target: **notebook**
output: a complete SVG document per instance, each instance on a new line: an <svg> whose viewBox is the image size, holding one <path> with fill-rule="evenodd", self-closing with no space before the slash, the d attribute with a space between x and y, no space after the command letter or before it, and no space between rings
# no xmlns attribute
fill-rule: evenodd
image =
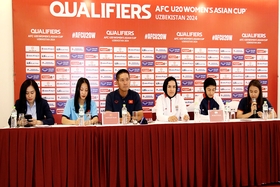
<svg viewBox="0 0 280 187"><path fill-rule="evenodd" d="M105 125L119 124L120 123L119 112L103 112L102 115L102 124Z"/></svg>
<svg viewBox="0 0 280 187"><path fill-rule="evenodd" d="M224 111L222 110L208 110L208 113L210 122L215 122L219 121L220 122L224 121Z"/></svg>

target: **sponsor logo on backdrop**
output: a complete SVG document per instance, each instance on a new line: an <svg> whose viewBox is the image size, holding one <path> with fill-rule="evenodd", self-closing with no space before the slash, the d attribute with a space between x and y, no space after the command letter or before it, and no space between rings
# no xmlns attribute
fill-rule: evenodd
<svg viewBox="0 0 280 187"><path fill-rule="evenodd" d="M64 101L60 101L56 103L56 107L59 108L65 108L66 102Z"/></svg>
<svg viewBox="0 0 280 187"><path fill-rule="evenodd" d="M229 93L220 93L220 97L223 99L224 98L232 98L231 94Z"/></svg>
<svg viewBox="0 0 280 187"><path fill-rule="evenodd" d="M41 74L41 80L55 80L55 74Z"/></svg>
<svg viewBox="0 0 280 187"><path fill-rule="evenodd" d="M231 92L231 87L220 87L220 92Z"/></svg>
<svg viewBox="0 0 280 187"><path fill-rule="evenodd" d="M232 85L244 85L244 81L242 80L233 80L232 83Z"/></svg>
<svg viewBox="0 0 280 187"><path fill-rule="evenodd" d="M200 54L198 55L199 54L195 55L195 60L206 60L207 55L202 55Z"/></svg>
<svg viewBox="0 0 280 187"><path fill-rule="evenodd" d="M208 55L207 58L209 60L219 60L219 55Z"/></svg>
<svg viewBox="0 0 280 187"><path fill-rule="evenodd" d="M203 79L203 80L207 78L207 75L205 74L196 74L194 75L195 79Z"/></svg>
<svg viewBox="0 0 280 187"><path fill-rule="evenodd" d="M40 54L38 53L26 53L26 59L40 59Z"/></svg>
<svg viewBox="0 0 280 187"><path fill-rule="evenodd" d="M56 91L58 94L70 94L70 88L57 88Z"/></svg>
<svg viewBox="0 0 280 187"><path fill-rule="evenodd" d="M72 52L84 52L84 47L78 46L76 47L71 47L70 50Z"/></svg>
<svg viewBox="0 0 280 187"><path fill-rule="evenodd" d="M70 95L57 95L57 101L66 101L70 99L71 98Z"/></svg>
<svg viewBox="0 0 280 187"><path fill-rule="evenodd" d="M140 60L141 57L140 54L129 54L128 57L129 60Z"/></svg>
<svg viewBox="0 0 280 187"><path fill-rule="evenodd" d="M127 59L127 58L126 54L114 54L114 57L112 58L117 59L123 59L123 60Z"/></svg>
<svg viewBox="0 0 280 187"><path fill-rule="evenodd" d="M40 60L25 60L25 65L28 66L39 66L40 64Z"/></svg>
<svg viewBox="0 0 280 187"><path fill-rule="evenodd" d="M220 64L220 66L232 66L232 65L231 61L221 61Z"/></svg>
<svg viewBox="0 0 280 187"><path fill-rule="evenodd" d="M52 101L55 100L55 95L42 95L42 98L48 101Z"/></svg>
<svg viewBox="0 0 280 187"><path fill-rule="evenodd" d="M142 54L142 59L147 60L153 60L154 59L154 55L152 54Z"/></svg>
<svg viewBox="0 0 280 187"><path fill-rule="evenodd" d="M167 61L155 61L155 66L167 66Z"/></svg>
<svg viewBox="0 0 280 187"><path fill-rule="evenodd" d="M42 95L43 94L55 94L55 88L41 88Z"/></svg>
<svg viewBox="0 0 280 187"><path fill-rule="evenodd" d="M70 54L66 53L56 53L56 59L69 59L70 58Z"/></svg>
<svg viewBox="0 0 280 187"><path fill-rule="evenodd" d="M56 73L70 73L70 68L68 67L56 67Z"/></svg>
<svg viewBox="0 0 280 187"><path fill-rule="evenodd" d="M41 46L41 52L55 52L55 47L53 46Z"/></svg>
<svg viewBox="0 0 280 187"><path fill-rule="evenodd" d="M141 71L141 69L139 68L129 68L127 69L129 73L140 73Z"/></svg>
<svg viewBox="0 0 280 187"><path fill-rule="evenodd" d="M167 38L167 34L159 33L148 33L144 35L144 38L147 40L166 40Z"/></svg>
<svg viewBox="0 0 280 187"><path fill-rule="evenodd" d="M142 94L142 99L154 99L154 94Z"/></svg>
<svg viewBox="0 0 280 187"><path fill-rule="evenodd" d="M244 55L232 55L232 60L236 60L234 61L240 60L244 60Z"/></svg>
<svg viewBox="0 0 280 187"><path fill-rule="evenodd" d="M148 47L142 47L141 50L142 53L154 53L154 48Z"/></svg>
<svg viewBox="0 0 280 187"><path fill-rule="evenodd" d="M219 73L219 68L207 68L207 72L210 73Z"/></svg>
<svg viewBox="0 0 280 187"><path fill-rule="evenodd" d="M128 61L128 66L140 66L141 62L139 61Z"/></svg>
<svg viewBox="0 0 280 187"><path fill-rule="evenodd" d="M154 73L154 68L142 68L141 73Z"/></svg>
<svg viewBox="0 0 280 187"><path fill-rule="evenodd" d="M194 53L194 49L192 48L182 48L181 51L183 53Z"/></svg>
<svg viewBox="0 0 280 187"><path fill-rule="evenodd" d="M231 74L220 74L220 79L231 79Z"/></svg>
<svg viewBox="0 0 280 187"><path fill-rule="evenodd" d="M25 52L40 52L40 47L38 46L25 46Z"/></svg>
<svg viewBox="0 0 280 187"><path fill-rule="evenodd" d="M220 60L232 60L232 56L230 55L220 55Z"/></svg>
<svg viewBox="0 0 280 187"><path fill-rule="evenodd" d="M155 48L155 53L167 53L168 51L168 49L166 48Z"/></svg>
<svg viewBox="0 0 280 187"><path fill-rule="evenodd" d="M212 40L217 41L232 41L233 37L233 35L213 35L212 38Z"/></svg>
<svg viewBox="0 0 280 187"><path fill-rule="evenodd" d="M38 67L26 67L26 73L40 73L40 68Z"/></svg>
<svg viewBox="0 0 280 187"><path fill-rule="evenodd" d="M128 47L128 53L140 53L141 52L140 47Z"/></svg>
<svg viewBox="0 0 280 187"><path fill-rule="evenodd" d="M234 93L236 92L232 93L232 98L240 98L240 99L244 97L244 93Z"/></svg>
<svg viewBox="0 0 280 187"><path fill-rule="evenodd" d="M257 60L268 60L268 55L257 55Z"/></svg>
<svg viewBox="0 0 280 187"><path fill-rule="evenodd" d="M113 86L113 81L100 81L100 86L102 87L106 86L104 87L109 86Z"/></svg>
<svg viewBox="0 0 280 187"><path fill-rule="evenodd" d="M74 53L73 53L69 56L71 56L71 59L84 59L84 54Z"/></svg>
<svg viewBox="0 0 280 187"><path fill-rule="evenodd" d="M142 61L142 66L154 66L154 61Z"/></svg>
<svg viewBox="0 0 280 187"><path fill-rule="evenodd" d="M50 68L42 67L41 69L42 73L54 73L55 72L55 68Z"/></svg>
<svg viewBox="0 0 280 187"><path fill-rule="evenodd" d="M207 51L209 54L219 53L219 48L208 48Z"/></svg>
<svg viewBox="0 0 280 187"><path fill-rule="evenodd" d="M189 55L191 54L185 55L187 54L182 54L182 60L194 60L194 55Z"/></svg>
<svg viewBox="0 0 280 187"><path fill-rule="evenodd" d="M195 66L206 66L206 61L195 61Z"/></svg>
<svg viewBox="0 0 280 187"><path fill-rule="evenodd" d="M194 62L192 61L182 61L182 66L194 66Z"/></svg>
<svg viewBox="0 0 280 187"><path fill-rule="evenodd" d="M41 81L41 86L44 87L55 87L55 81Z"/></svg>
<svg viewBox="0 0 280 187"><path fill-rule="evenodd" d="M219 61L208 61L208 66L219 66Z"/></svg>
<svg viewBox="0 0 280 187"><path fill-rule="evenodd" d="M234 48L233 50L233 54L244 54L244 49L240 48Z"/></svg>
<svg viewBox="0 0 280 187"><path fill-rule="evenodd" d="M230 48L221 48L220 51L221 54L231 54L232 53L232 49Z"/></svg>
<svg viewBox="0 0 280 187"><path fill-rule="evenodd" d="M178 54L168 54L168 60L180 60L180 55Z"/></svg>
<svg viewBox="0 0 280 187"><path fill-rule="evenodd" d="M56 81L56 86L59 87L70 87L70 82L68 81Z"/></svg>
<svg viewBox="0 0 280 187"><path fill-rule="evenodd" d="M268 54L268 49L257 49L257 54Z"/></svg>
<svg viewBox="0 0 280 187"><path fill-rule="evenodd" d="M99 51L98 47L90 46L86 46L85 48L85 52L90 53L95 53L99 52Z"/></svg>
<svg viewBox="0 0 280 187"><path fill-rule="evenodd" d="M181 82L182 86L194 86L194 81L192 80L182 80Z"/></svg>
<svg viewBox="0 0 280 187"><path fill-rule="evenodd" d="M113 52L113 48L111 47L100 47L99 50L101 53L109 53Z"/></svg>
<svg viewBox="0 0 280 187"><path fill-rule="evenodd" d="M142 106L154 106L155 104L154 100L142 100Z"/></svg>
<svg viewBox="0 0 280 187"><path fill-rule="evenodd" d="M67 46L56 46L56 52L70 52L70 50L68 49L71 49Z"/></svg>
<svg viewBox="0 0 280 187"><path fill-rule="evenodd" d="M179 48L168 48L168 53L180 53L181 51L181 49Z"/></svg>

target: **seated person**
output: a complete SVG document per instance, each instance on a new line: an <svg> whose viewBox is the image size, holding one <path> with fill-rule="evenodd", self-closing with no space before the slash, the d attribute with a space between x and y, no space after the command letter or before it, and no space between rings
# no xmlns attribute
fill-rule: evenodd
<svg viewBox="0 0 280 187"><path fill-rule="evenodd" d="M15 103L15 107L17 111L18 114L22 113L25 114L30 114L32 115L32 119L25 122L26 124L22 124L24 125L28 124L33 126L36 125L53 125L55 121L52 113L49 106L48 102L44 99L41 96L38 85L35 81L31 79L26 79L22 84L20 90L19 98ZM8 122L10 126L11 124L11 118L9 118Z"/></svg>
<svg viewBox="0 0 280 187"><path fill-rule="evenodd" d="M272 107L270 102L265 98L263 98L262 91L262 87L260 81L256 79L252 79L254 80L251 80L248 86L247 97L242 98L239 103L237 113L237 118L262 118L263 113L262 112L262 106L265 100L266 102L267 100L268 107ZM271 118L272 114L269 114L268 118ZM276 114L274 110L274 117L276 117Z"/></svg>
<svg viewBox="0 0 280 187"><path fill-rule="evenodd" d="M186 121L189 120L189 116L187 111L186 106L184 99L181 95L177 94L178 87L176 79L173 77L169 77L164 80L163 88L164 94L161 95L157 98L156 103L156 111L157 119L158 121L169 122L174 122L179 121L180 117L182 121Z"/></svg>
<svg viewBox="0 0 280 187"><path fill-rule="evenodd" d="M105 111L118 112L121 120L122 121L121 117L122 117L121 111L122 111L123 104L125 104L127 109L127 121L130 122L131 120L131 115L133 111L138 111L137 114L137 121L141 120L143 116L141 99L138 93L132 90L130 90L130 76L129 72L125 69L120 69L116 74L116 85L117 83L119 89L116 90L108 94L106 98L106 102Z"/></svg>
<svg viewBox="0 0 280 187"><path fill-rule="evenodd" d="M91 95L90 84L88 80L89 79L83 78L82 77L77 81L76 88L74 98L69 99L66 103L62 117L62 124L72 125L78 125L79 123L79 119L78 117L80 106L83 106L85 113L89 111L91 115L91 119L89 121L85 121L85 125L87 125L94 124L98 122L98 118L97 109L95 101L91 100ZM86 120L86 115L84 115L84 119Z"/></svg>
<svg viewBox="0 0 280 187"><path fill-rule="evenodd" d="M222 100L219 96L215 94L216 88L216 81L212 78L206 78L204 82L204 94L201 95L195 98L195 102L193 103L198 103L199 105L200 111L202 115L208 115L208 110L212 110L215 109L220 110L224 110L224 105Z"/></svg>

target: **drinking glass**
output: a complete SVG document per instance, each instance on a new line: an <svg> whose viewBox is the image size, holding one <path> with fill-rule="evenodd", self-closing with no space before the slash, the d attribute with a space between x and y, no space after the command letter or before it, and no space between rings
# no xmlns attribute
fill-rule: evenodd
<svg viewBox="0 0 280 187"><path fill-rule="evenodd" d="M87 125L91 125L91 113L90 112L86 112L86 116L85 123Z"/></svg>
<svg viewBox="0 0 280 187"><path fill-rule="evenodd" d="M138 119L137 121L138 117L138 112L137 111L133 111L132 114L132 122L134 125L138 124Z"/></svg>
<svg viewBox="0 0 280 187"><path fill-rule="evenodd" d="M230 119L235 119L235 110L233 109L231 109L230 115Z"/></svg>
<svg viewBox="0 0 280 187"><path fill-rule="evenodd" d="M26 123L26 121L24 113L19 113L18 124L19 127L24 127L24 126Z"/></svg>

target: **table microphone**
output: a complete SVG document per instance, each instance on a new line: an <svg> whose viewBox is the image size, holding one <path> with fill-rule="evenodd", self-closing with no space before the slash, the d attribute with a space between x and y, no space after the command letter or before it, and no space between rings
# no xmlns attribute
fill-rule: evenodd
<svg viewBox="0 0 280 187"><path fill-rule="evenodd" d="M256 109L254 109L253 112L253 116L256 117ZM256 102L256 98L252 98L252 102Z"/></svg>

